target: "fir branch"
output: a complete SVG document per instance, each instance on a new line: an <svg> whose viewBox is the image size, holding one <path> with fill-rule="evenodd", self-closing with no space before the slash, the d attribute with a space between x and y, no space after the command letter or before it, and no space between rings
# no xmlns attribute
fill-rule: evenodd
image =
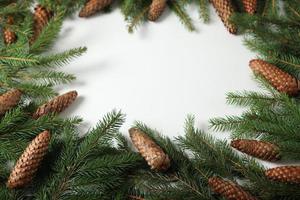
<svg viewBox="0 0 300 200"><path fill-rule="evenodd" d="M124 115L119 111L115 110L103 117L102 121L99 122L94 129L89 132L85 139L81 144L78 151L78 160L83 159L88 156L91 151L99 145L111 145L112 143L113 136L118 132L118 130L123 123L124 121Z"/></svg>
<svg viewBox="0 0 300 200"><path fill-rule="evenodd" d="M179 18L184 26L190 31L195 31L195 28L192 22L192 20L186 12L183 6L179 6L181 5L177 2L173 0L170 0L167 2L170 8Z"/></svg>
<svg viewBox="0 0 300 200"><path fill-rule="evenodd" d="M40 53L44 51L49 49L55 40L57 38L62 26L63 18L64 14L62 12L60 13L56 13L56 15L48 22L47 26L45 26L39 36L30 47L30 52L33 53Z"/></svg>
<svg viewBox="0 0 300 200"><path fill-rule="evenodd" d="M30 65L37 64L38 62L38 60L34 58L36 57L33 55L27 54L29 55L19 55L21 54L14 56L7 55L0 56L0 63L4 65L17 66L26 65Z"/></svg>
<svg viewBox="0 0 300 200"><path fill-rule="evenodd" d="M44 56L39 58L39 65L43 67L47 66L49 67L66 65L67 64L72 60L80 56L84 53L86 52L87 48L85 47L81 48L76 48L65 51L61 53L57 53L52 55Z"/></svg>
<svg viewBox="0 0 300 200"><path fill-rule="evenodd" d="M165 152L169 155L172 161L171 170L176 170L175 174L171 173L169 178L164 176L160 177L158 175L158 182L160 179L164 180L169 179L165 184L155 185L148 185L153 183L146 182L141 185L135 185L137 192L142 192L145 196L154 197L162 200L165 194L170 194L170 191L175 194L178 194L183 191L182 188L184 188L189 192L189 196L191 199L198 198L206 199L210 199L211 197L207 191L207 188L201 182L202 178L200 177L198 173L193 167L192 163L185 152L178 148L176 144L172 142L169 138L161 136L158 132L150 128L144 124L140 122L136 122L134 127L136 127L149 135L159 146L163 148ZM145 188L144 184L147 184ZM176 197L182 197L181 195Z"/></svg>
<svg viewBox="0 0 300 200"><path fill-rule="evenodd" d="M296 20L296 21L298 20L299 22L300 18L300 9L299 9L297 0L289 0L291 1L286 1L284 4L285 11L288 17L292 20Z"/></svg>
<svg viewBox="0 0 300 200"><path fill-rule="evenodd" d="M53 85L62 84L66 84L71 82L76 79L74 75L66 74L62 72L48 71L41 71L36 73L35 73L30 76L30 79L32 79L38 82L42 81L44 85L45 84L49 84Z"/></svg>
<svg viewBox="0 0 300 200"><path fill-rule="evenodd" d="M209 1L207 0L197 0L197 2L199 5L199 13L200 17L203 21L204 23L208 23L210 19L209 6Z"/></svg>
<svg viewBox="0 0 300 200"><path fill-rule="evenodd" d="M233 105L244 107L255 107L262 108L266 106L271 107L273 107L281 103L282 102L282 98L280 96L278 97L274 97L267 95L263 93L247 91L242 91L244 92L229 92L227 95L226 100L227 98L227 103Z"/></svg>
<svg viewBox="0 0 300 200"><path fill-rule="evenodd" d="M120 174L122 174L122 170L129 169L139 164L140 157L135 154L120 154L118 159L115 154L110 156L102 152L103 156L99 155L90 157L97 149L105 147L113 148L111 140L115 137L113 134L117 132L124 120L122 112L113 111L105 116L104 116L103 120L98 123L98 125L79 141L77 136L66 130L65 134L64 147L65 151L61 156L61 160L56 164L55 169L58 171L53 178L51 187L46 186L41 188L37 195L38 196L45 194L45 190L49 194L48 198L55 199L59 199L69 197L69 198L78 196L82 197L91 195L91 198L98 198L102 197L105 198L109 195L108 191L121 185L122 180L124 179ZM92 194L89 188L94 187L96 186L97 192ZM91 184L88 187L82 186L82 182ZM86 176L90 178L91 183L86 179ZM120 169L122 165L125 169ZM111 181L107 181L109 177ZM97 182L97 186L93 184Z"/></svg>
<svg viewBox="0 0 300 200"><path fill-rule="evenodd" d="M143 10L131 19L129 24L128 27L128 31L129 33L133 33L137 26L138 26L142 23L145 18L147 11L148 13L149 7L150 6L145 6Z"/></svg>
<svg viewBox="0 0 300 200"><path fill-rule="evenodd" d="M279 11L279 0L266 0L265 3L265 7L263 13L263 15L267 16L276 17L278 15Z"/></svg>

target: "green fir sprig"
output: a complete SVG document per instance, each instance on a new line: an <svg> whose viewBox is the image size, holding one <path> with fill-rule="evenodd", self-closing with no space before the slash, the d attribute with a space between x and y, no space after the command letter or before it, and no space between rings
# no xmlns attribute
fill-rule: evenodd
<svg viewBox="0 0 300 200"><path fill-rule="evenodd" d="M36 107L57 93L52 87L59 84L67 84L74 80L74 76L57 70L85 52L87 48L76 48L54 54L49 51L59 35L64 19L75 14L85 4L84 0L74 0L7 1L0 1L0 31L4 27L8 27L17 34L17 42L7 45L0 39L0 90L1 94L13 88L21 90L23 94L20 103L0 117L0 199L44 199L54 200L63 199L151 199L155 200L178 199L222 199L224 198L214 193L207 183L210 177L218 177L238 184L251 194L259 199L300 199L299 185L272 181L265 176L265 167L248 155L241 155L231 148L227 141L219 140L195 127L195 120L193 116L188 116L185 123L185 133L174 139L163 136L157 131L140 122L136 122L133 126L148 135L171 158L171 166L166 172L152 171L148 165L119 130L125 120L124 114L115 110L105 115L93 129L82 135L79 126L82 120L78 117L62 119L57 114L46 115L38 119L32 119L32 113ZM246 108L241 115L210 119L212 131L230 131L232 138L250 138L270 142L277 145L284 160L300 161L300 109L299 96L291 97L276 90L263 78L259 75L254 78L264 90L260 92L254 91L230 92L227 96L227 102L232 105ZM285 1L281 0L266 0L258 2L257 14L253 15L244 14L241 1L234 1L238 11L232 19L242 34L245 34L245 45L251 50L257 52L259 57L299 79L300 75L300 3L296 0ZM52 136L48 151L31 184L15 189L8 189L5 184L13 166L29 143L34 137L44 130L49 130ZM205 0L168 0L168 8L178 16L184 26L191 31L195 30L194 23L186 6L197 5L203 22L209 22L209 1ZM146 21L151 0L123 0L117 3L128 24L128 31L132 32ZM34 43L29 42L33 32L33 5L40 4L53 12L53 16ZM14 24L7 25L7 15L14 17Z"/></svg>

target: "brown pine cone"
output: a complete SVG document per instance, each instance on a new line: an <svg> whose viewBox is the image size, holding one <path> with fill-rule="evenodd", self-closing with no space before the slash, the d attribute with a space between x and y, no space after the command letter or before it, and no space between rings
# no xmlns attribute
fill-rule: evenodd
<svg viewBox="0 0 300 200"><path fill-rule="evenodd" d="M152 0L152 2L149 9L148 16L148 20L152 21L156 21L162 14L166 7L167 1L165 0Z"/></svg>
<svg viewBox="0 0 300 200"><path fill-rule="evenodd" d="M4 28L3 31L3 35L4 43L8 45L13 43L16 42L17 38L16 34L8 28ZM13 25L14 21L13 17L11 16L9 16L7 20L7 24L9 25Z"/></svg>
<svg viewBox="0 0 300 200"><path fill-rule="evenodd" d="M5 93L0 96L0 115L3 115L9 110L16 106L19 102L22 94L20 90L16 89L13 89Z"/></svg>
<svg viewBox="0 0 300 200"><path fill-rule="evenodd" d="M76 91L71 91L69 92L64 94L56 97L48 102L40 106L33 115L34 120L35 119L37 119L40 117L50 113L59 113L63 111L74 102L78 94Z"/></svg>
<svg viewBox="0 0 300 200"><path fill-rule="evenodd" d="M40 5L37 5L34 10L35 10L34 15L34 20L33 35L30 41L31 43L32 44L39 36L43 30L46 25L48 24L49 20L53 17L53 13L51 11L44 7Z"/></svg>
<svg viewBox="0 0 300 200"><path fill-rule="evenodd" d="M211 177L213 178L209 178L208 183L213 192L229 200L256 200L256 198L254 197L249 193L244 190L243 189L242 187L230 181L226 181L220 178L216 177Z"/></svg>
<svg viewBox="0 0 300 200"><path fill-rule="evenodd" d="M162 171L163 171L167 170L170 166L170 160L167 154L165 154L163 150L146 134L140 130L136 128L132 128L128 130L132 141L134 145L147 162L150 167L155 170Z"/></svg>
<svg viewBox="0 0 300 200"><path fill-rule="evenodd" d="M283 166L281 167L277 167L269 169L265 171L265 175L270 179L276 181L287 183L298 184L300 184L300 166Z"/></svg>
<svg viewBox="0 0 300 200"><path fill-rule="evenodd" d="M271 143L267 142L260 141L254 140L241 139L237 139L232 141L231 142L231 146L242 152L255 157L259 158L263 160L274 161L276 161L280 159L279 147Z"/></svg>
<svg viewBox="0 0 300 200"><path fill-rule="evenodd" d="M230 33L235 34L237 33L237 29L234 24L233 25L230 21L230 18L235 11L232 2L231 4L231 0L211 0L211 2L216 10L223 23Z"/></svg>
<svg viewBox="0 0 300 200"><path fill-rule="evenodd" d="M299 91L299 83L297 79L289 74L280 69L274 65L271 64L259 59L255 59L250 61L249 65L250 67L254 72L259 74L263 76L270 84L280 92L285 93L289 95L297 95Z"/></svg>
<svg viewBox="0 0 300 200"><path fill-rule="evenodd" d="M242 1L245 11L250 14L254 14L256 12L257 6L257 0L244 0Z"/></svg>
<svg viewBox="0 0 300 200"><path fill-rule="evenodd" d="M112 2L112 0L88 0L84 7L81 10L79 14L79 17L87 17L91 16L95 14L99 11L100 11L111 4Z"/></svg>
<svg viewBox="0 0 300 200"><path fill-rule="evenodd" d="M7 183L7 187L11 189L23 187L27 186L31 181L41 162L48 149L48 147L50 139L50 134L48 131L44 131L37 136L32 141L27 147L16 163L16 164L12 171L10 175Z"/></svg>

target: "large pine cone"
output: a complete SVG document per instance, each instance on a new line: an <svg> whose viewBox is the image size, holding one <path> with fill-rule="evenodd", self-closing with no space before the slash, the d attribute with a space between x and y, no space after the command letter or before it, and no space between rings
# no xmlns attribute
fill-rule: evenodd
<svg viewBox="0 0 300 200"><path fill-rule="evenodd" d="M37 5L34 10L35 10L34 15L34 22L33 35L30 41L31 43L32 44L39 36L43 30L46 25L48 24L49 20L53 17L53 13L51 11L44 7L40 5Z"/></svg>
<svg viewBox="0 0 300 200"><path fill-rule="evenodd" d="M99 11L100 11L111 4L112 2L112 0L89 0L81 10L79 14L79 17L87 17L91 16L95 14Z"/></svg>
<svg viewBox="0 0 300 200"><path fill-rule="evenodd" d="M166 7L166 0L152 0L148 14L148 20L152 21L156 21L161 15L165 9Z"/></svg>
<svg viewBox="0 0 300 200"><path fill-rule="evenodd" d="M146 134L140 130L136 128L131 128L129 131L130 136L132 141L134 145L147 162L150 167L155 170L163 171L167 170L170 166L170 160L167 154L165 154L163 150Z"/></svg>
<svg viewBox="0 0 300 200"><path fill-rule="evenodd" d="M240 139L236 139L238 140L234 140L231 142L231 146L242 152L247 154L264 160L273 161L279 160L280 158L279 148L275 145L271 143L267 142L260 141L254 140Z"/></svg>
<svg viewBox="0 0 300 200"><path fill-rule="evenodd" d="M230 18L235 11L232 2L231 4L231 0L211 0L211 2L215 8L218 14L225 26L228 30L230 33L235 34L237 33L237 29L234 24L233 25L230 21Z"/></svg>
<svg viewBox="0 0 300 200"><path fill-rule="evenodd" d="M59 113L63 111L74 102L78 94L76 91L71 91L69 92L64 94L56 97L48 102L39 107L33 115L33 118L36 119L47 114L52 113Z"/></svg>
<svg viewBox="0 0 300 200"><path fill-rule="evenodd" d="M211 177L213 178L209 178L208 183L213 192L214 192L219 195L224 197L225 199L232 200L256 200L256 198L254 197L249 193L244 190L243 189L242 187L232 182L223 180L223 179L216 177Z"/></svg>
<svg viewBox="0 0 300 200"><path fill-rule="evenodd" d="M254 14L256 12L257 6L257 0L243 0L242 3L243 1L243 5L246 12L250 14Z"/></svg>
<svg viewBox="0 0 300 200"><path fill-rule="evenodd" d="M0 115L3 115L9 110L16 106L19 102L22 94L20 90L16 89L13 89L5 93L0 96Z"/></svg>
<svg viewBox="0 0 300 200"><path fill-rule="evenodd" d="M48 149L48 147L50 139L50 134L48 131L44 131L37 136L32 141L25 150L18 160L10 175L7 183L7 187L11 189L16 188L24 187L28 184L30 183L40 164L42 160Z"/></svg>
<svg viewBox="0 0 300 200"><path fill-rule="evenodd" d="M261 75L275 88L280 92L285 93L289 95L297 95L299 91L299 84L297 79L289 74L283 71L274 65L271 64L259 59L255 59L250 61L249 65L252 70L256 73L257 73Z"/></svg>
<svg viewBox="0 0 300 200"><path fill-rule="evenodd" d="M280 167L277 167L269 169L265 171L265 175L270 179L276 181L287 183L300 184L300 166L284 166Z"/></svg>
<svg viewBox="0 0 300 200"><path fill-rule="evenodd" d="M5 27L3 30L3 35L4 43L8 45L13 43L16 42L17 38L16 33L9 29L10 28ZM12 16L9 16L7 20L7 24L9 25L13 25L14 24L14 20Z"/></svg>

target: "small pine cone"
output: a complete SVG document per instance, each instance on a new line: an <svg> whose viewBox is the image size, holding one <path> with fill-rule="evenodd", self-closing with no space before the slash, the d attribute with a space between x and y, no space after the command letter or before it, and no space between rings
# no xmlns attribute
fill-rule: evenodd
<svg viewBox="0 0 300 200"><path fill-rule="evenodd" d="M287 183L298 184L300 184L300 166L284 166L280 167L276 167L265 171L265 175L270 179L276 181Z"/></svg>
<svg viewBox="0 0 300 200"><path fill-rule="evenodd" d="M15 33L9 29L7 28L6 27L3 31L3 35L4 43L8 45L10 44L14 44L12 43L16 42L16 40L17 38Z"/></svg>
<svg viewBox="0 0 300 200"><path fill-rule="evenodd" d="M149 9L148 16L148 20L153 21L155 21L160 17L164 10L165 10L167 1L165 0L152 0L152 2Z"/></svg>
<svg viewBox="0 0 300 200"><path fill-rule="evenodd" d="M16 34L8 28L4 28L3 31L3 36L5 44L9 44L8 45L13 43L16 42L17 38ZM12 25L14 22L14 20L12 16L9 16L7 20L7 24L10 25Z"/></svg>
<svg viewBox="0 0 300 200"><path fill-rule="evenodd" d="M289 74L283 71L274 65L271 64L259 59L255 59L250 61L249 65L252 70L256 73L257 73L261 75L275 88L280 92L285 93L292 96L298 94L299 88L299 84L297 79Z"/></svg>
<svg viewBox="0 0 300 200"><path fill-rule="evenodd" d="M257 0L244 0L242 1L245 11L250 14L254 14L256 12L257 6Z"/></svg>
<svg viewBox="0 0 300 200"><path fill-rule="evenodd" d="M37 136L32 141L27 147L16 163L16 164L12 171L10 175L7 183L7 187L11 189L24 187L28 184L30 183L42 160L47 151L50 139L50 134L48 131L44 131Z"/></svg>
<svg viewBox="0 0 300 200"><path fill-rule="evenodd" d="M13 89L5 93L0 96L0 115L3 115L9 110L16 106L19 102L22 94L20 90L16 89Z"/></svg>
<svg viewBox="0 0 300 200"><path fill-rule="evenodd" d="M51 18L52 18L53 14L51 11L40 5L38 5L33 9L35 10L34 15L34 26L33 35L30 41L31 43L32 44L39 36L43 30L44 28L48 23Z"/></svg>
<svg viewBox="0 0 300 200"><path fill-rule="evenodd" d="M243 189L242 187L232 182L223 180L223 179L216 177L211 177L213 178L209 178L208 183L213 192L224 197L225 199L232 200L256 200L256 198L254 197L249 193L244 190Z"/></svg>
<svg viewBox="0 0 300 200"><path fill-rule="evenodd" d="M155 170L162 171L163 171L167 170L170 166L170 160L167 154L164 153L164 152L150 137L140 130L136 128L132 128L128 130L132 141L134 145L147 162L150 167Z"/></svg>
<svg viewBox="0 0 300 200"><path fill-rule="evenodd" d="M236 139L238 140L234 140L231 142L231 146L242 152L255 157L262 159L262 160L275 161L279 160L280 158L279 148L275 145L271 143L267 142L260 141L254 140L240 139Z"/></svg>
<svg viewBox="0 0 300 200"><path fill-rule="evenodd" d="M95 14L99 11L110 5L112 2L112 0L89 0L81 10L79 14L79 17L87 17L91 16Z"/></svg>
<svg viewBox="0 0 300 200"><path fill-rule="evenodd" d="M37 119L40 117L50 113L59 113L63 111L74 102L77 96L78 95L76 91L71 91L69 92L64 94L56 97L48 102L40 106L33 115L34 120L35 119Z"/></svg>
<svg viewBox="0 0 300 200"><path fill-rule="evenodd" d="M230 18L235 11L232 2L231 4L231 0L211 0L212 3L216 10L218 14L225 26L228 30L230 33L235 34L237 33L237 29L234 24L233 25L230 21Z"/></svg>

